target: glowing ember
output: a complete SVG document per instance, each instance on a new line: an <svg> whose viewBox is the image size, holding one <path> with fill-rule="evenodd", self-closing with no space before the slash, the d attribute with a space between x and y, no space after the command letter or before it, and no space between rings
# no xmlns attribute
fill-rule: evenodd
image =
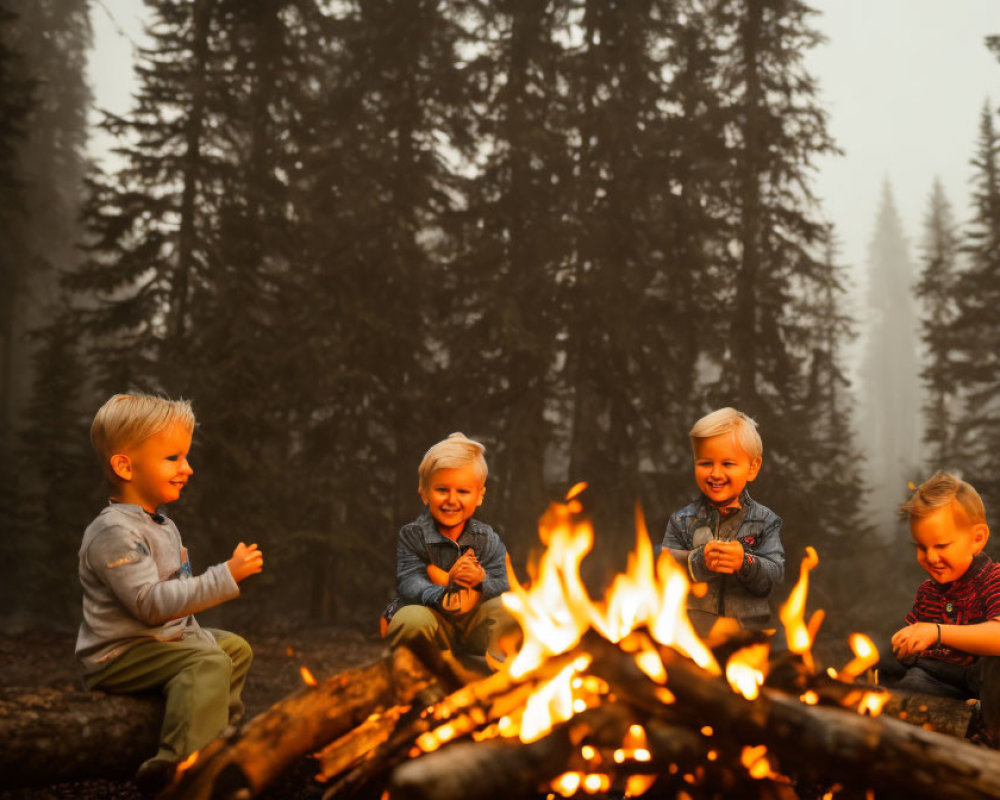
<svg viewBox="0 0 1000 800"><path fill-rule="evenodd" d="M746 746L742 749L741 762L751 776L755 779L761 780L767 778L777 777L776 773L773 772L767 754L767 749L765 745L755 746L756 747Z"/></svg>
<svg viewBox="0 0 1000 800"><path fill-rule="evenodd" d="M874 717L880 715L884 706L890 698L889 692L879 692L867 691L864 695L858 706L858 713Z"/></svg>
<svg viewBox="0 0 1000 800"><path fill-rule="evenodd" d="M194 764L197 760L199 751L194 751L176 766L175 779Z"/></svg>
<svg viewBox="0 0 1000 800"><path fill-rule="evenodd" d="M801 695L800 698L801 702L808 705L815 705L819 702L819 698L816 692L812 690L808 690L808 691Z"/></svg>
<svg viewBox="0 0 1000 800"><path fill-rule="evenodd" d="M629 776L626 783L625 792L625 797L637 797L643 795L655 782L658 776L652 775L636 775Z"/></svg>
<svg viewBox="0 0 1000 800"><path fill-rule="evenodd" d="M583 788L588 793L593 794L606 791L611 787L611 781L609 775L594 773L585 776L582 783Z"/></svg>
<svg viewBox="0 0 1000 800"><path fill-rule="evenodd" d="M583 778L582 774L578 772L566 772L554 779L550 784L552 789L556 792L565 797L570 797L579 789Z"/></svg>
<svg viewBox="0 0 1000 800"><path fill-rule="evenodd" d="M303 665L300 668L300 673L303 681L308 685L314 687L318 685L316 680L309 669Z"/></svg>
<svg viewBox="0 0 1000 800"><path fill-rule="evenodd" d="M755 699L759 693L759 687L763 684L766 674L768 665L769 645L765 643L760 643L739 650L731 657L726 666L726 678L732 688L749 700Z"/></svg>
<svg viewBox="0 0 1000 800"><path fill-rule="evenodd" d="M789 650L802 656L805 665L810 672L815 668L811 654L812 643L823 618L823 610L817 610L812 616L807 626L804 619L806 601L808 590L808 572L818 564L818 555L813 547L806 547L806 556L803 560L799 579L786 601L779 610L779 616L785 629Z"/></svg>

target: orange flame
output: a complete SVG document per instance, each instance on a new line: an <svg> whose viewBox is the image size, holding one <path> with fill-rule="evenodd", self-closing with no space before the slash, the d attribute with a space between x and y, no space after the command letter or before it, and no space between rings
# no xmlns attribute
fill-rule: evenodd
<svg viewBox="0 0 1000 800"><path fill-rule="evenodd" d="M741 649L732 655L726 666L726 678L733 690L743 695L747 700L754 700L759 694L759 688L763 683L767 673L768 665L769 645L765 643L759 643Z"/></svg>
<svg viewBox="0 0 1000 800"><path fill-rule="evenodd" d="M318 685L316 680L309 669L304 665L300 667L300 673L303 681L309 686L314 687Z"/></svg>
<svg viewBox="0 0 1000 800"><path fill-rule="evenodd" d="M806 548L806 556L803 560L799 579L786 601L779 610L779 616L785 628L789 650L802 656L807 669L814 671L814 665L811 653L811 646L823 618L823 610L817 610L810 619L808 626L805 622L805 607L808 590L808 572L817 565L819 560L815 549L810 546Z"/></svg>
<svg viewBox="0 0 1000 800"><path fill-rule="evenodd" d="M863 634L855 633L849 637L849 645L855 656L835 677L844 682L851 682L868 669L877 664L879 657L878 651L870 638Z"/></svg>
<svg viewBox="0 0 1000 800"><path fill-rule="evenodd" d="M714 674L721 672L711 653L694 632L686 613L685 602L689 586L686 574L666 552L654 565L652 549L641 512L637 507L636 548L629 556L626 572L615 577L604 603L593 603L581 581L579 566L592 547L594 535L590 523L576 519L576 502L551 504L540 526L540 537L548 546L539 559L536 580L530 587L523 586L511 575L511 591L503 595L503 603L518 620L524 633L523 647L509 664L511 677L522 677L548 659L572 649L588 629L593 628L611 642L619 642L637 628L645 626L657 642L674 648ZM657 667L654 648L648 647L638 661L641 668L660 683L665 677L661 663Z"/></svg>

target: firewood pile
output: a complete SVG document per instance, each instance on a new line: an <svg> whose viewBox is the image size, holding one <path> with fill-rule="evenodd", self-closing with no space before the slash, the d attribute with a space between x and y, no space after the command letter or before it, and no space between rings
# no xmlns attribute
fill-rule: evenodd
<svg viewBox="0 0 1000 800"><path fill-rule="evenodd" d="M305 688L195 755L162 796L170 800L241 800L257 796L292 766L310 758L327 800L380 796L388 800L616 796L711 798L1000 798L1000 754L961 740L970 712L962 703L918 696L895 696L862 680L878 655L865 636L850 637L856 658L839 670L818 671L809 652L823 613L804 618L809 572L818 560L810 548L796 586L781 612L789 650L771 653L766 635L717 626L706 642L696 636L684 611L688 579L668 556L655 563L639 512L636 547L625 573L616 577L603 604L591 601L579 578L579 566L594 536L572 491L566 503L554 504L541 523L544 551L526 587L513 576L505 603L521 624L523 640L493 675L473 673L429 643L399 649L383 660Z"/></svg>

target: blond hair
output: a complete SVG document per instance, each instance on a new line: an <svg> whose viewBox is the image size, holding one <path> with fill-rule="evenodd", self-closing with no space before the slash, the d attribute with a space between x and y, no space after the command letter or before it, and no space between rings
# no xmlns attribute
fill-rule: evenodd
<svg viewBox="0 0 1000 800"><path fill-rule="evenodd" d="M731 407L725 407L716 410L700 418L691 429L689 433L693 449L697 444L697 440L709 438L731 432L733 433L737 442L752 461L762 457L763 452L763 444L757 429L757 423L747 415Z"/></svg>
<svg viewBox="0 0 1000 800"><path fill-rule="evenodd" d="M103 404L94 417L90 434L92 444L99 457L106 476L113 481L116 477L110 465L110 460L113 455L135 446L175 425L181 425L190 432L195 427L195 417L189 401L181 399L177 400L142 394L116 394Z"/></svg>
<svg viewBox="0 0 1000 800"><path fill-rule="evenodd" d="M986 523L985 507L979 494L974 487L954 474L939 471L917 487L912 496L900 506L901 516L907 516L911 519L924 517L943 507L955 503L961 509L969 524Z"/></svg>
<svg viewBox="0 0 1000 800"><path fill-rule="evenodd" d="M455 432L428 449L418 467L419 491L426 491L432 475L438 470L459 468L468 465L472 465L480 482L484 485L489 471L484 457L485 446L478 442L470 439L460 432Z"/></svg>

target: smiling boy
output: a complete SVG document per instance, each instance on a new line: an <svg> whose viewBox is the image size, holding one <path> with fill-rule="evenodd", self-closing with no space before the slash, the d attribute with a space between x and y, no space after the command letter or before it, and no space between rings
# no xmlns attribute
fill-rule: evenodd
<svg viewBox="0 0 1000 800"><path fill-rule="evenodd" d="M696 631L704 637L720 616L735 618L744 628L759 630L772 628L769 595L784 576L784 552L780 537L781 520L776 514L750 497L745 486L757 478L762 464L763 446L755 422L742 412L726 407L712 412L696 422L690 432L694 461L695 481L701 493L699 498L670 517L662 544L688 571L692 581L706 584L706 591L701 596L691 593L688 597L688 614Z"/></svg>
<svg viewBox="0 0 1000 800"><path fill-rule="evenodd" d="M83 590L83 617L75 648L87 687L117 694L160 690L166 699L158 752L140 766L135 779L142 793L155 794L170 781L180 760L218 736L242 710L241 692L253 657L246 641L235 634L201 627L192 614L239 596L238 582L262 570L262 554L255 545L238 544L230 559L195 577L176 526L159 508L177 500L193 473L188 459L195 422L190 403L138 394L112 396L96 414L90 434L109 484L110 502L86 529L79 553L79 577Z"/></svg>
<svg viewBox="0 0 1000 800"><path fill-rule="evenodd" d="M880 681L896 688L958 698L980 698L981 716L976 739L996 747L1000 740L1000 646L1000 566L982 552L989 536L982 499L970 484L949 473L938 472L916 489L913 495L900 509L908 518L918 563L931 577L920 586L905 626L894 634L891 641L893 656L884 653L879 665Z"/></svg>
<svg viewBox="0 0 1000 800"><path fill-rule="evenodd" d="M515 621L502 606L499 595L509 589L506 574L506 548L494 529L473 517L484 501L487 470L483 445L457 432L428 449L418 469L418 492L426 507L421 515L399 531L397 546L397 587L400 598L389 608L394 608L386 634L392 648L415 638L426 638L471 658L480 667L486 652L501 660L498 637L517 628Z"/></svg>

